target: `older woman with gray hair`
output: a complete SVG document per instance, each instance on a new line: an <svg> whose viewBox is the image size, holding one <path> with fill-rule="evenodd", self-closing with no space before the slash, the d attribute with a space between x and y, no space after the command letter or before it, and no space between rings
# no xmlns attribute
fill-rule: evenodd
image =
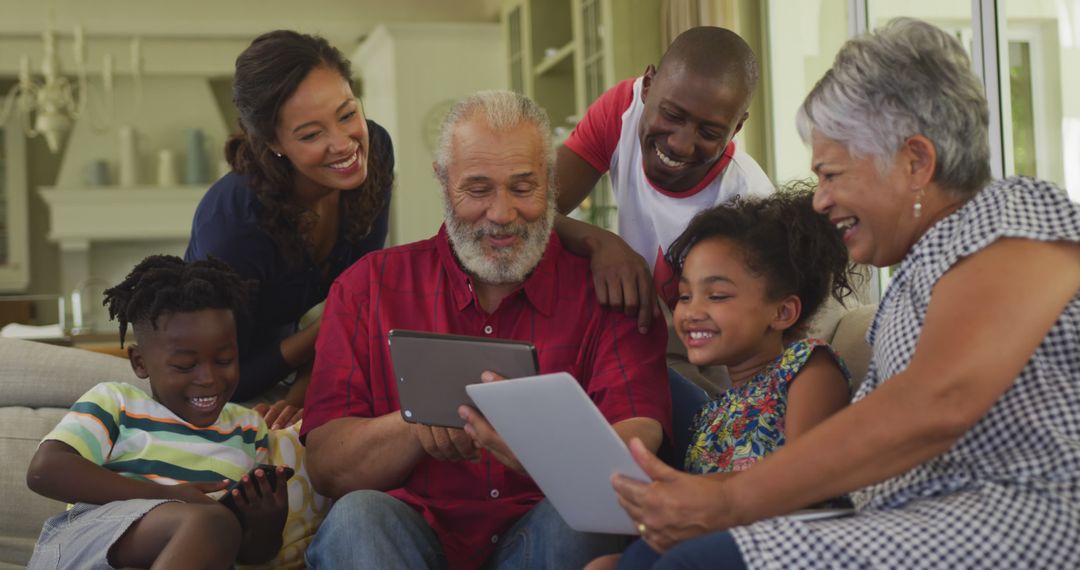
<svg viewBox="0 0 1080 570"><path fill-rule="evenodd" d="M654 480L647 484L616 476L614 484L623 505L644 532L619 567L686 568L751 567L910 568L1080 568L1080 224L1080 207L1052 184L1024 177L990 181L986 102L962 46L950 35L924 22L900 18L874 33L848 41L801 107L797 120L802 137L812 145L812 166L819 179L814 207L836 224L854 260L882 267L899 265L866 337L874 349L871 369L853 404L746 471L725 479L686 475L665 467L635 442L630 449ZM778 516L844 493L850 494L856 507L854 516L803 522Z"/></svg>

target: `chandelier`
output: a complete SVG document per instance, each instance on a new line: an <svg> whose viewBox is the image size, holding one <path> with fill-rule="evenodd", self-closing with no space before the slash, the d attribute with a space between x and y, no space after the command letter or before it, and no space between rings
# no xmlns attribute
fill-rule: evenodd
<svg viewBox="0 0 1080 570"><path fill-rule="evenodd" d="M14 117L22 126L27 137L43 136L51 152L58 152L61 142L76 120L88 116L91 120L91 126L99 130L108 128L116 118L115 113L112 54L105 54L102 64L101 81L101 101L96 105L90 105L92 87L88 79L85 61L85 44L81 27L75 26L73 34L73 46L76 78L74 82L62 74L56 47L56 35L50 25L43 34L44 53L41 65L41 80L35 80L31 75L30 57L21 55L18 82L8 93L0 113L0 126ZM134 82L135 102L130 112L131 117L137 114L142 99L141 78L141 52L139 38L134 38L130 45L130 69ZM95 112L89 112L92 106Z"/></svg>

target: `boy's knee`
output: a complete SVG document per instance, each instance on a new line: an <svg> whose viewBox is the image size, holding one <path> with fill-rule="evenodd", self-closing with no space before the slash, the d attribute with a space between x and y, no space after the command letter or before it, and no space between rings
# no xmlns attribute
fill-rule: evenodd
<svg viewBox="0 0 1080 570"><path fill-rule="evenodd" d="M227 509L217 504L186 504L177 515L177 532L188 532L210 538L206 544L214 547L219 546L224 549L235 550L239 548L242 536L242 528L237 517Z"/></svg>
<svg viewBox="0 0 1080 570"><path fill-rule="evenodd" d="M183 524L192 531L190 535L196 535L205 542L206 547L214 552L215 557L219 556L231 560L236 558L240 551L243 538L243 529L236 515L223 506L215 504L188 505L194 508Z"/></svg>
<svg viewBox="0 0 1080 570"><path fill-rule="evenodd" d="M197 548L217 559L233 559L239 548L241 537L241 528L236 516L220 505L193 504L178 502L165 502L146 512L140 519L131 525L111 547L107 556L111 565L118 567L148 567L170 546L182 550Z"/></svg>
<svg viewBox="0 0 1080 570"><path fill-rule="evenodd" d="M229 534L235 534L238 538L242 531L240 523L236 515L227 509L215 504L213 505L197 505L201 508L198 518L205 522L208 527L215 528L217 531Z"/></svg>

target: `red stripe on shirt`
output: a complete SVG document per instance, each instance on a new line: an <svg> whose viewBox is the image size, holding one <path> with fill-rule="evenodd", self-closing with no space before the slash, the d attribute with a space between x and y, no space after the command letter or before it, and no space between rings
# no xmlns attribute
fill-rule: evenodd
<svg viewBox="0 0 1080 570"><path fill-rule="evenodd" d="M620 138L622 126L622 116L632 104L635 78L630 78L619 83L600 96L595 102L590 105L586 113L565 142L565 146L577 154L602 174L610 169L611 159L615 152Z"/></svg>

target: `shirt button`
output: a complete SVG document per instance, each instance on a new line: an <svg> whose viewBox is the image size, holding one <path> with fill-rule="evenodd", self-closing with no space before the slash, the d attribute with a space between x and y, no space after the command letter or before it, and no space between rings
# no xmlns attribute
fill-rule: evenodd
<svg viewBox="0 0 1080 570"><path fill-rule="evenodd" d="M496 499L501 495L497 489L492 489L489 494L491 498Z"/></svg>
<svg viewBox="0 0 1080 570"><path fill-rule="evenodd" d="M489 325L488 325L484 327L484 330L485 334L492 334L493 330L493 327Z"/></svg>
<svg viewBox="0 0 1080 570"><path fill-rule="evenodd" d="M499 538L498 535L492 535L491 540L491 541L493 544L497 543Z"/></svg>

